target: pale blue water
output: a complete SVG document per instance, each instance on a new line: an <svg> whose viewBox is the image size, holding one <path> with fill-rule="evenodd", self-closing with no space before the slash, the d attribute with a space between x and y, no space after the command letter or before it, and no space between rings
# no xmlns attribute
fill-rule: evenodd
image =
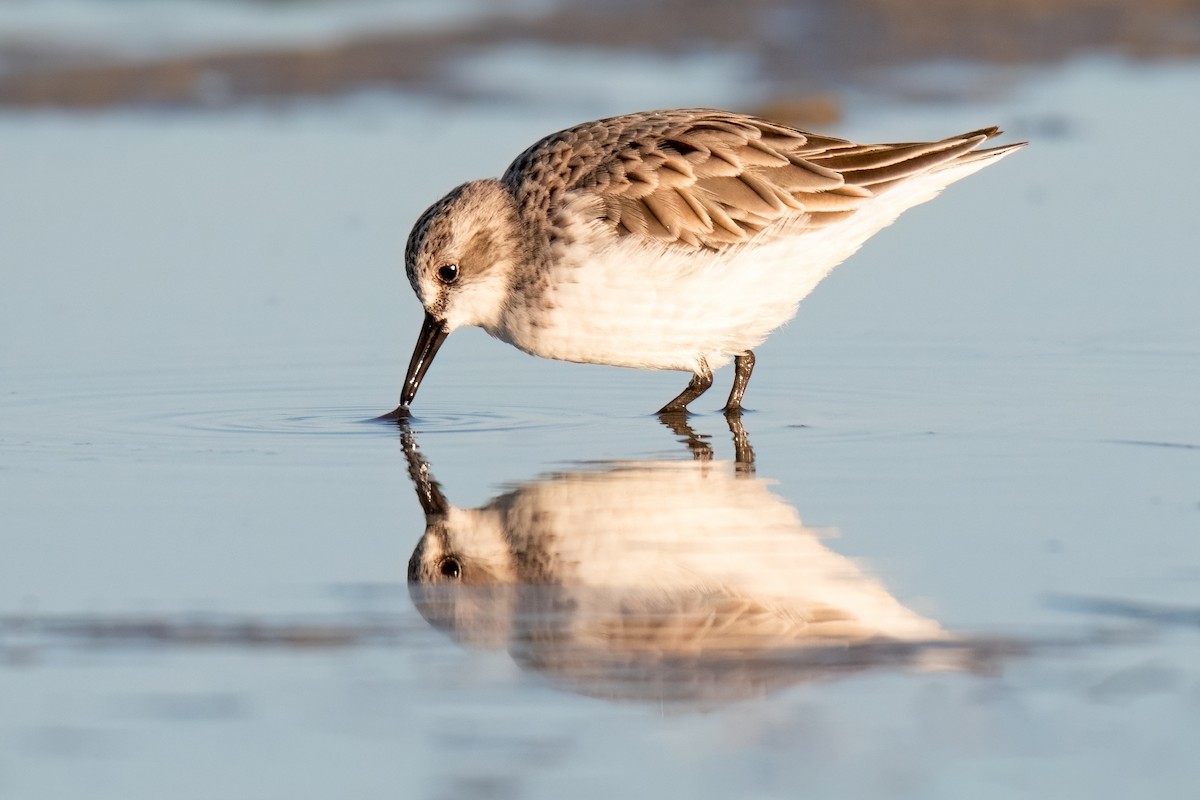
<svg viewBox="0 0 1200 800"><path fill-rule="evenodd" d="M717 797L1066 797L1184 796L1197 782L1200 574L1200 273L1195 268L1194 131L1200 66L1137 67L1100 61L1068 65L989 105L858 110L836 132L865 140L937 136L997 122L1034 145L905 216L828 279L760 352L744 425L758 460L751 481L906 608L969 643L1007 643L972 670L937 662L937 649L815 669L786 648L761 697L702 696L704 711L673 703L634 669L610 702L569 676L611 651L591 649L558 666L533 662L504 607L485 607L497 636L460 642L427 625L409 597L406 562L426 528L398 430L363 420L392 408L421 318L399 263L410 223L429 201L460 180L495 173L541 133L616 109L601 95L590 110L553 104L509 109L366 97L318 105L222 113L3 114L0 119L0 544L0 797L610 797L618 794ZM687 377L537 361L471 331L449 339L418 397L412 435L451 504L469 510L555 474L693 458L686 445L648 413L680 389ZM724 370L691 424L724 462L735 452L719 407L731 376ZM735 103L734 86L693 88L687 102ZM674 673L672 687L712 666L702 658ZM734 552L766 566L773 553Z"/></svg>

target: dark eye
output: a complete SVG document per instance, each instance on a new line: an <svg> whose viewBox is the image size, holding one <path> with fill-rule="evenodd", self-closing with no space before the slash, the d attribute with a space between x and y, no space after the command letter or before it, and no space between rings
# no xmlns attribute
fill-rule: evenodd
<svg viewBox="0 0 1200 800"><path fill-rule="evenodd" d="M446 284L450 284L456 281L459 272L457 264L448 264L439 267L437 271L439 279Z"/></svg>
<svg viewBox="0 0 1200 800"><path fill-rule="evenodd" d="M461 564L455 557L447 557L442 560L439 565L439 570L442 576L452 579L458 579L461 575Z"/></svg>

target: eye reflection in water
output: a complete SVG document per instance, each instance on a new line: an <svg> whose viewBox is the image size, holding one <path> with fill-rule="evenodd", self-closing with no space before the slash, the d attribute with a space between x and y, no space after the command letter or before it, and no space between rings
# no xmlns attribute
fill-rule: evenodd
<svg viewBox="0 0 1200 800"><path fill-rule="evenodd" d="M401 424L401 440L427 526L407 565L410 591L418 610L433 625L473 648L505 648L518 664L578 693L606 698L710 706L760 694L791 684L886 665L965 670L976 657L936 622L907 609L876 579L826 545L827 535L802 523L796 512L752 472L752 451L739 419L730 419L738 460L715 461L711 448L681 419L663 421L687 442L695 458L690 461L635 461L598 464L529 481L475 509L456 508L445 497L407 426Z"/></svg>

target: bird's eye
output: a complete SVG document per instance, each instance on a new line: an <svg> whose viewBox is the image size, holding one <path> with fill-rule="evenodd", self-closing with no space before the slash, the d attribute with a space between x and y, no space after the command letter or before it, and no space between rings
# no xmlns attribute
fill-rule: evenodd
<svg viewBox="0 0 1200 800"><path fill-rule="evenodd" d="M447 264L438 268L437 273L440 280L446 284L450 284L456 281L459 270L457 265L453 264Z"/></svg>
<svg viewBox="0 0 1200 800"><path fill-rule="evenodd" d="M442 560L439 565L439 570L442 576L452 579L458 579L461 575L462 568L460 563L455 557L447 557Z"/></svg>

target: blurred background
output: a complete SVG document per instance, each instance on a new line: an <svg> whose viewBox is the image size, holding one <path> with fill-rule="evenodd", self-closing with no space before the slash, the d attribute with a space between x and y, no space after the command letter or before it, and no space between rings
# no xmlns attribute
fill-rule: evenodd
<svg viewBox="0 0 1200 800"><path fill-rule="evenodd" d="M1102 55L1140 61L1193 59L1200 50L1200 5L1190 0L1146 0L1135 4L1111 0L926 0L917 4L887 0L749 0L737 4L712 0L660 0L653 2L566 0L5 0L0 3L0 104L12 108L223 108L365 92L394 92L466 102L561 103L634 93L670 74L678 94L695 93L693 82L720 81L734 89L740 106L800 122L829 124L854 98L954 101L989 96L1072 59Z"/></svg>
<svg viewBox="0 0 1200 800"><path fill-rule="evenodd" d="M659 71L672 72L680 85L719 79L735 86L740 105L806 124L829 124L853 98L954 101L987 96L1069 60L1104 54L1135 60L1190 59L1200 51L1200 6L1189 0L1146 0L1133 5L1119 0L964 0L810 2L802 0L662 0L655 2L568 0L5 0L0 3L0 104L12 108L219 108L384 90L470 102L537 103L583 101L659 82Z"/></svg>

